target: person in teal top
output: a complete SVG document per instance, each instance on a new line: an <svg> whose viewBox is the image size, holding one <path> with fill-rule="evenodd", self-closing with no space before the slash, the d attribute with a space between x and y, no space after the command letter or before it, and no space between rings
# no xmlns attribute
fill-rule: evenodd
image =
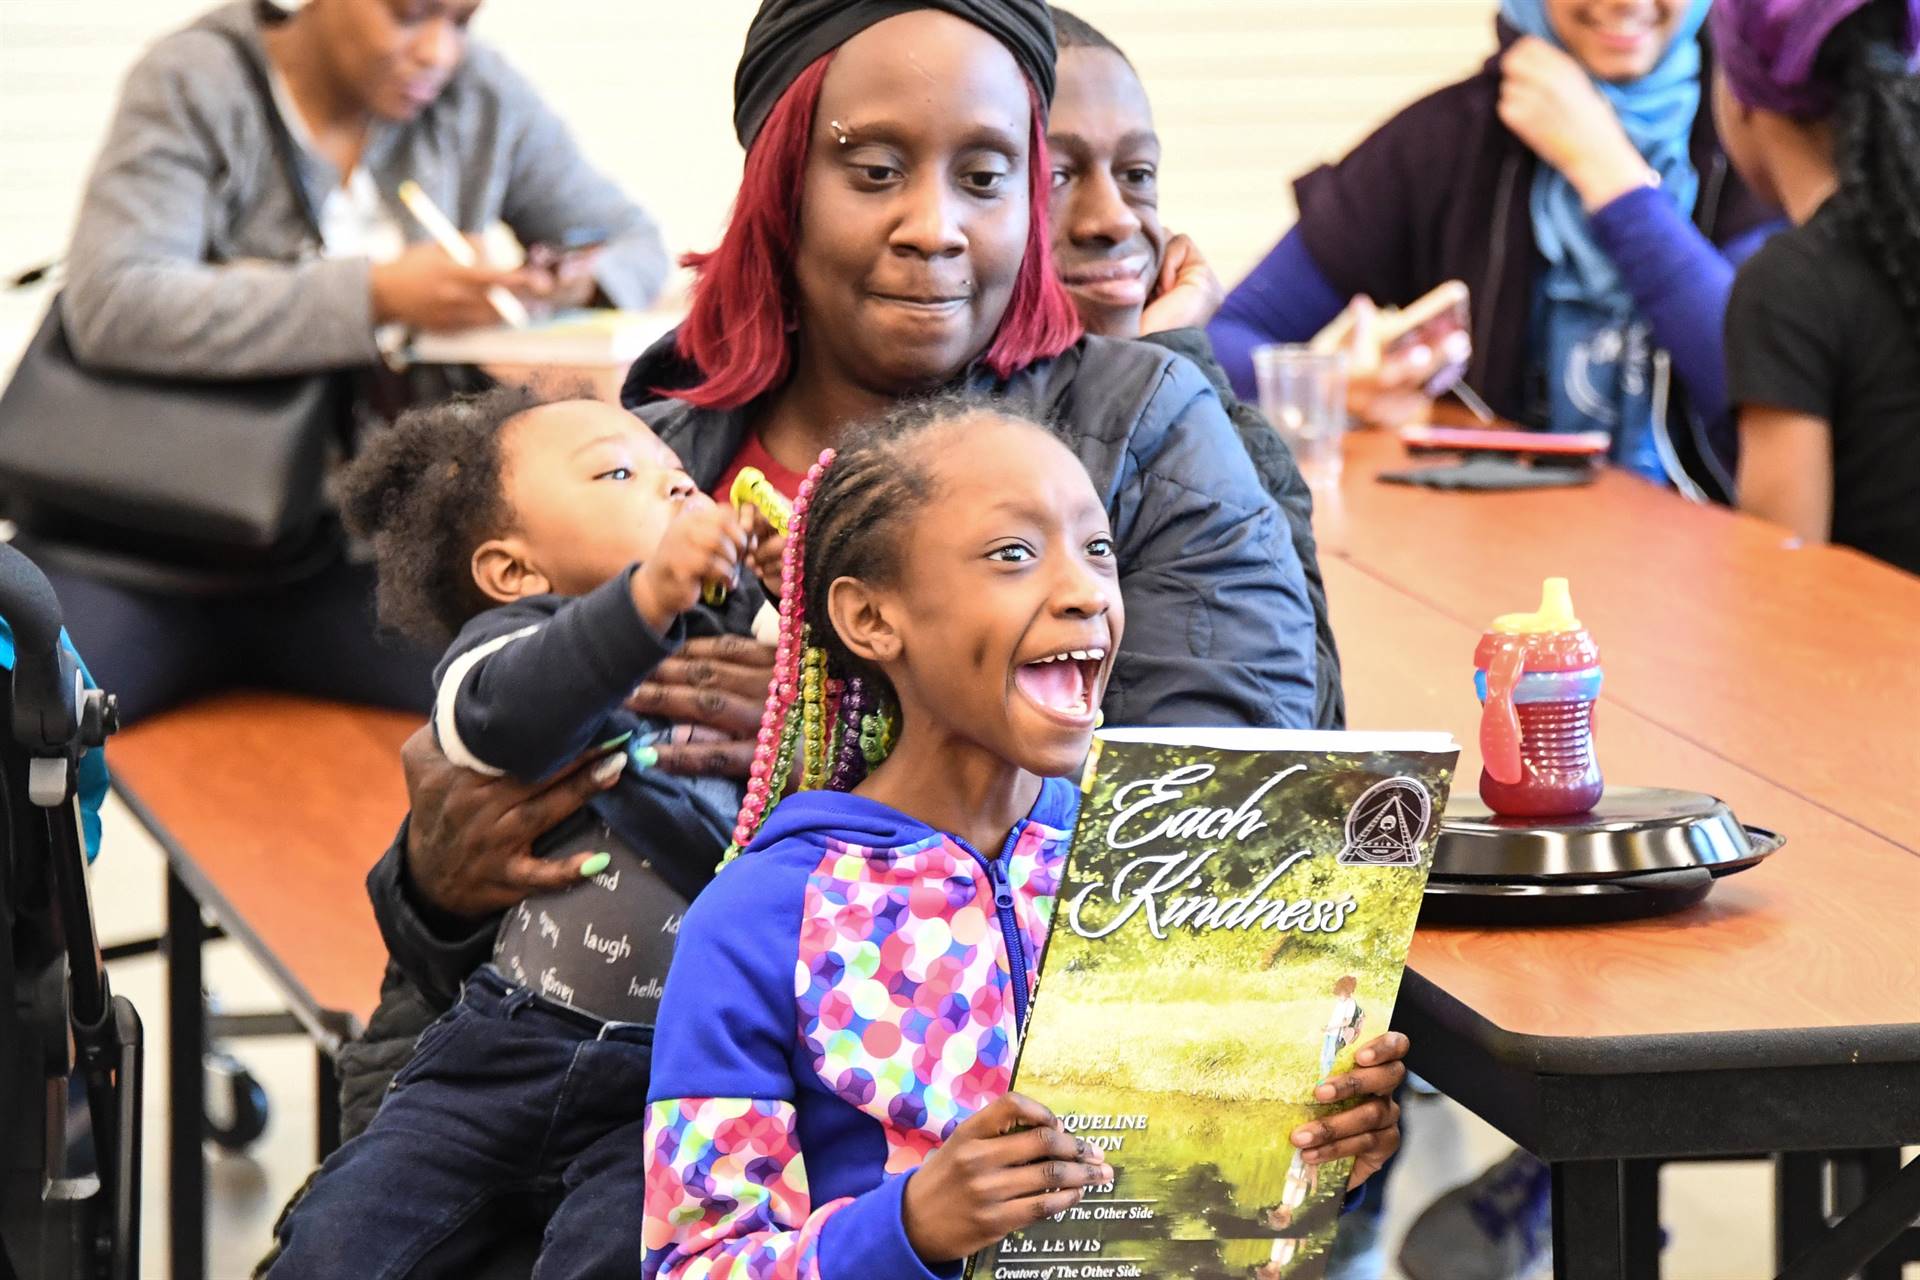
<svg viewBox="0 0 1920 1280"><path fill-rule="evenodd" d="M77 790L87 859L90 864L98 854L102 831L100 811L109 787L110 778L103 748L84 751L79 764ZM0 618L0 670L13 671L15 650L11 627L4 618ZM75 655L88 688L98 687L63 628L61 635L62 646Z"/></svg>

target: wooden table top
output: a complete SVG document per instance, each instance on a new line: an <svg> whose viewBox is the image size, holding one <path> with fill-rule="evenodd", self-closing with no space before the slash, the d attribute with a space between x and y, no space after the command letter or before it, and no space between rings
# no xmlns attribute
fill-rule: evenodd
<svg viewBox="0 0 1920 1280"><path fill-rule="evenodd" d="M1680 786L1714 793L1730 803L1741 820L1786 834L1788 845L1761 865L1720 882L1705 902L1681 913L1651 920L1579 927L1499 928L1424 926L1416 932L1409 966L1498 1028L1522 1037L1618 1037L1920 1024L1920 949L1912 945L1913 906L1920 903L1920 856L1864 830L1663 727L1606 695L1597 714L1613 778L1620 783ZM1350 726L1359 729L1446 729L1463 747L1455 792L1472 795L1480 768L1470 657L1478 631L1348 565L1331 557L1323 564L1346 676Z"/></svg>
<svg viewBox="0 0 1920 1280"><path fill-rule="evenodd" d="M1600 645L1609 700L1758 774L1778 786L1907 848L1920 846L1920 579L1842 547L1795 548L1784 529L1724 509L1694 505L1633 476L1609 469L1589 488L1464 495L1376 482L1376 472L1408 465L1405 453L1389 435L1366 433L1352 437L1340 490L1316 493L1316 526L1323 558L1342 558L1479 633L1498 614L1536 608L1541 578L1568 576L1576 609ZM1626 762L1603 731L1600 760L1611 780ZM1350 620L1336 632L1343 648L1358 642ZM1361 681L1348 674L1349 697L1367 695ZM1463 670L1471 661L1471 646L1454 654Z"/></svg>
<svg viewBox="0 0 1920 1280"><path fill-rule="evenodd" d="M184 857L183 876L231 932L247 933L304 1012L347 1016L362 1027L377 999L386 956L364 887L365 875L391 842L408 806L398 748L421 723L418 716L276 694L236 693L219 696L142 722L110 740L107 757L118 786L164 829L171 857ZM278 780L273 789L261 789L262 776Z"/></svg>

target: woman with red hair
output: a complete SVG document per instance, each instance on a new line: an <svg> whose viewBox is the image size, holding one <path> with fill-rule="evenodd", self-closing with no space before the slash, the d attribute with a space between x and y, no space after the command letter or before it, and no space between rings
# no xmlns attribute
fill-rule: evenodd
<svg viewBox="0 0 1920 1280"><path fill-rule="evenodd" d="M741 189L720 247L689 259L699 272L688 321L632 367L624 396L705 486L723 492L740 466L754 465L791 493L812 460L848 426L905 398L953 387L998 395L1057 426L1108 502L1132 624L1104 711L1110 723L1244 724L1307 727L1313 723L1313 618L1300 565L1282 521L1207 380L1185 360L1143 345L1086 336L1049 263L1045 105L1053 86L1053 33L1045 4L979 0L920 5L767 0L755 18L736 80L736 126L747 153Z"/></svg>

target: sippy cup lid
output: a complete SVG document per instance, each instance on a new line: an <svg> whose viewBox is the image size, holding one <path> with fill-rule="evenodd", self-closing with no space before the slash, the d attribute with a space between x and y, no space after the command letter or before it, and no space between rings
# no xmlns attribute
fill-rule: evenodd
<svg viewBox="0 0 1920 1280"><path fill-rule="evenodd" d="M1568 581L1565 577L1553 577L1543 580L1541 600L1538 610L1532 613L1515 613L1498 616L1490 629L1498 634L1535 634L1578 631L1582 625L1573 612Z"/></svg>
<svg viewBox="0 0 1920 1280"><path fill-rule="evenodd" d="M1599 665L1599 648L1573 611L1567 578L1555 577L1544 580L1540 608L1534 612L1498 616L1480 642L1475 653L1475 666L1482 671L1490 670L1494 655L1504 650L1518 650L1525 655L1524 669L1533 672L1574 670Z"/></svg>

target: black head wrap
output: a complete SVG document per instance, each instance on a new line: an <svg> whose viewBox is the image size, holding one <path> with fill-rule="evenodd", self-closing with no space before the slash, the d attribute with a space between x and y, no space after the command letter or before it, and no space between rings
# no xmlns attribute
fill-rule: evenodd
<svg viewBox="0 0 1920 1280"><path fill-rule="evenodd" d="M1011 53L1047 104L1051 102L1055 80L1056 42L1049 7L1043 0L764 0L750 26L735 78L735 126L742 146L749 146L777 101L809 65L870 26L899 14L925 9L945 11L972 23L997 38Z"/></svg>

